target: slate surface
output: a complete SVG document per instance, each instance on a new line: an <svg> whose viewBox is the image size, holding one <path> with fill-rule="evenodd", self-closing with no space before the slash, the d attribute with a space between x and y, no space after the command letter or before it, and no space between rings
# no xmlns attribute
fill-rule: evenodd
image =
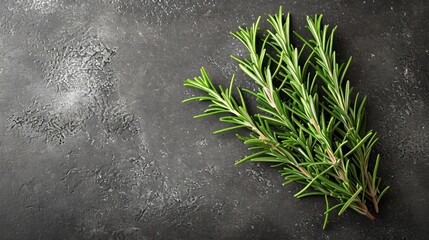
<svg viewBox="0 0 429 240"><path fill-rule="evenodd" d="M92 1L42 0L5 0L0 3L0 231L0 239L424 239L428 233L429 132L428 31L428 4L424 1L238 1L190 0L144 1L96 0ZM382 211L375 224L353 212L332 219L328 230L321 231L324 209L323 200L318 198L299 200L292 198L299 186L281 187L282 179L276 171L265 165L249 164L234 167L233 162L248 152L232 134L211 136L211 132L223 126L216 119L194 120L192 116L202 111L206 105L201 103L183 105L179 102L197 92L182 87L183 80L197 75L200 67L205 65L217 83L227 83L229 77L239 69L229 56L243 54L244 48L227 33L242 25L249 25L260 15L277 12L279 4L291 12L295 29L302 31L306 14L325 13L325 23L339 26L336 47L342 59L353 54L354 60L348 77L357 90L369 96L369 126L379 132L380 140L376 149L383 154L380 174L392 188L381 204ZM238 84L250 86L247 80L239 76Z"/></svg>

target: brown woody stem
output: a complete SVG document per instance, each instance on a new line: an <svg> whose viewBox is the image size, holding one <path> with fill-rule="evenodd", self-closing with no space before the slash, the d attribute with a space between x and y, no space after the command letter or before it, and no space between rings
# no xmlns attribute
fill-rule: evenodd
<svg viewBox="0 0 429 240"><path fill-rule="evenodd" d="M365 167L365 171L364 173L368 188L370 195L372 199L373 205L376 213L379 213L378 201L377 198L375 190L374 190L370 180L368 172L367 167Z"/></svg>
<svg viewBox="0 0 429 240"><path fill-rule="evenodd" d="M361 202L358 202L359 207L362 208L365 214L363 214L373 222L376 221L376 217L370 212L365 204Z"/></svg>

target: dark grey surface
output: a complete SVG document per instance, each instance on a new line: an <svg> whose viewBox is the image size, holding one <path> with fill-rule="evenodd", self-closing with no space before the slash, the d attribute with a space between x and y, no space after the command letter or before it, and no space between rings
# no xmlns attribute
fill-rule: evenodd
<svg viewBox="0 0 429 240"><path fill-rule="evenodd" d="M39 0L5 0L0 2L0 132L0 239L424 239L428 233L429 132L428 31L428 4L422 1L190 1L99 0L95 1ZM237 68L229 56L242 54L245 50L228 33L240 25L253 23L259 15L276 12L280 4L292 14L294 28L301 31L306 14L325 13L325 23L339 26L336 49L343 58L352 54L354 58L349 77L356 89L369 96L369 126L378 131L380 139L377 149L383 155L380 174L392 188L382 201L378 220L374 223L351 211L338 218L333 216L327 231L322 231L324 204L321 198L299 200L292 198L299 186L281 187L282 179L276 171L265 165L249 164L234 166L233 162L248 153L245 148L232 134L211 136L211 132L222 126L216 119L195 120L191 117L206 108L204 103L182 105L179 101L197 92L182 87L182 80L197 75L200 66L206 66L217 83L226 83ZM250 86L246 79L239 78L238 84Z"/></svg>

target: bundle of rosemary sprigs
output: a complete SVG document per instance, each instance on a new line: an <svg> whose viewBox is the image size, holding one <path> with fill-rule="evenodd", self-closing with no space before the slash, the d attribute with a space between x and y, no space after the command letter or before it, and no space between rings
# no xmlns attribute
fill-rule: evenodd
<svg viewBox="0 0 429 240"><path fill-rule="evenodd" d="M274 30L260 30L258 26L260 19L250 28L241 28L232 34L243 43L250 53L250 59L233 58L239 63L240 68L258 87L256 92L237 88L238 101L233 95L233 76L229 88L215 87L206 71L201 68L201 76L186 80L183 85L205 91L205 96L191 97L183 102L196 100L211 102L207 110L196 118L218 114L225 114L219 120L233 125L213 133L219 133L246 127L252 132L249 136L238 136L254 153L240 160L236 164L248 161L271 163L273 167L282 167L280 173L286 180L285 185L295 182L303 184L303 188L293 196L299 198L317 195L325 196L326 208L323 229L328 221L329 213L337 209L340 216L348 207L374 221L375 218L368 208L370 203L377 214L379 210L378 202L389 187L380 190L380 179L377 174L380 158L379 154L375 158L375 163L370 168L371 151L377 140L376 133L365 129L365 108L366 98L360 98L358 94L353 94L349 81L344 78L351 61L351 57L346 63L337 63L333 43L335 28L330 31L328 25L322 25L322 15L316 15L314 19L307 16L308 28L312 38L306 39L297 33L293 32L302 42L302 47L296 47L291 41L290 16L283 17L281 7L277 15L269 16L268 21ZM259 111L255 115L249 112L243 97L243 91L256 99ZM335 205L330 205L329 199L335 199Z"/></svg>

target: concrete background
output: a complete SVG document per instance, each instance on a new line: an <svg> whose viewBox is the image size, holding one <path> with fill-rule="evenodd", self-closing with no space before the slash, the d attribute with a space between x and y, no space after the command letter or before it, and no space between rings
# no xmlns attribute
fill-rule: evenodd
<svg viewBox="0 0 429 240"><path fill-rule="evenodd" d="M424 0L408 1L240 1L188 0L144 1L96 0L92 1L44 0L2 0L0 7L0 239L423 239L428 235L429 150L428 13L428 5ZM182 86L183 80L197 75L200 67L205 66L217 83L227 83L232 73L238 70L230 55L242 55L245 49L228 34L240 25L249 25L260 15L276 12L280 4L291 13L295 29L302 32L306 15L325 13L325 23L338 26L336 47L341 59L353 54L354 60L348 76L355 88L368 96L369 126L379 132L380 140L376 148L382 155L380 174L391 189L381 202L381 213L375 223L351 211L338 218L333 216L327 231L322 231L324 204L322 198L294 199L292 195L300 188L296 185L281 187L283 180L275 169L252 163L234 166L234 161L247 154L246 148L231 134L212 136L211 132L223 126L215 117L202 120L191 119L205 108L205 103L180 104L181 100L197 93ZM239 76L238 85L251 87L248 80Z"/></svg>

